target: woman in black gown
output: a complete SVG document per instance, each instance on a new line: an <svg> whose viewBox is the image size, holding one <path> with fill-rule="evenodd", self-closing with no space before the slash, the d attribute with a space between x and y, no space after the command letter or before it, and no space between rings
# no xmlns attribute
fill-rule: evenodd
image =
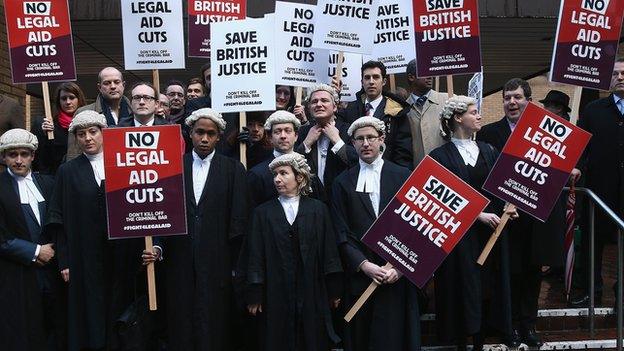
<svg viewBox="0 0 624 351"><path fill-rule="evenodd" d="M279 196L257 207L254 212L252 225L248 240L249 259L247 276L249 289L247 300L249 313L260 318L262 332L260 350L275 351L318 351L329 350L332 344L339 341L332 326L330 308L339 306L341 293L339 284L342 270L329 210L323 202L306 196L311 191L310 182L311 173L304 157L296 152L277 157L269 164Z"/></svg>
<svg viewBox="0 0 624 351"><path fill-rule="evenodd" d="M441 114L441 133L448 142L429 153L432 157L471 186L490 198L491 202L435 273L436 325L440 341L455 343L459 349L465 349L467 338L471 335L475 350L482 349L486 334L493 333L506 337L511 334L511 302L510 297L508 245L506 236L503 232L483 267L476 262L489 237L500 221L498 214L503 212L502 203L481 190L482 186L495 162L498 153L493 147L486 143L474 141L471 136L481 128L481 119L474 99L464 96L455 96L447 100ZM518 214L514 211L511 214L514 219Z"/></svg>

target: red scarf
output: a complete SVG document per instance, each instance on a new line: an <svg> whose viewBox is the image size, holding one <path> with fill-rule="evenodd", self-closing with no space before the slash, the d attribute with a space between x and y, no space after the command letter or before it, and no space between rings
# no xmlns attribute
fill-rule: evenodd
<svg viewBox="0 0 624 351"><path fill-rule="evenodd" d="M70 115L64 112L65 111L60 111L58 118L59 125L64 129L68 129L69 126L73 118L73 115Z"/></svg>

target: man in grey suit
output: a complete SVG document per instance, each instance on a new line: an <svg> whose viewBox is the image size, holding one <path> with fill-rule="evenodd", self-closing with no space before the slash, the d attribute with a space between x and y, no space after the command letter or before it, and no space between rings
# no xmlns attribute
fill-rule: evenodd
<svg viewBox="0 0 624 351"><path fill-rule="evenodd" d="M433 77L417 78L416 60L412 60L407 65L406 72L408 83L408 88L410 95L406 101L410 106L408 117L411 129L414 166L418 165L423 158L432 150L440 146L445 142L440 133L440 124L439 115L448 97L448 93L441 93L432 89Z"/></svg>

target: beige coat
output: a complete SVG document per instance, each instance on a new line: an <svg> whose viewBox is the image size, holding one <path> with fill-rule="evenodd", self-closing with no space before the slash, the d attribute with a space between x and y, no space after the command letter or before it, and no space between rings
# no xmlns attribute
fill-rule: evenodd
<svg viewBox="0 0 624 351"><path fill-rule="evenodd" d="M428 94L428 99L423 106L420 112L416 106L412 95L410 95L406 101L411 107L408 114L411 129L414 164L416 167L420 162L429 152L445 143L440 133L440 125L439 116L445 102L448 98L448 94L431 90Z"/></svg>

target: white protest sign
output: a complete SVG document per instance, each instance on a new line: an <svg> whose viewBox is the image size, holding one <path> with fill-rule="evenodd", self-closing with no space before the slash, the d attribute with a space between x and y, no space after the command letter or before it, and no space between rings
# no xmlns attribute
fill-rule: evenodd
<svg viewBox="0 0 624 351"><path fill-rule="evenodd" d="M482 71L474 74L470 80L468 84L468 96L474 98L477 102L477 109L481 114L481 108L483 96L483 66Z"/></svg>
<svg viewBox="0 0 624 351"><path fill-rule="evenodd" d="M276 84L307 87L327 82L325 74L328 68L328 62L325 58L328 54L328 50L312 48L312 41L314 30L314 13L316 6L277 1L275 9L276 51Z"/></svg>
<svg viewBox="0 0 624 351"><path fill-rule="evenodd" d="M408 62L416 57L412 0L379 0L379 6L375 16L376 20L376 30L373 45L373 50L371 55L364 55L364 62L371 60L383 62L386 67L388 74L394 74L405 73Z"/></svg>
<svg viewBox="0 0 624 351"><path fill-rule="evenodd" d="M155 1L133 0L121 0L125 70L173 69L185 69L185 59L182 4L181 0L163 0Z"/></svg>
<svg viewBox="0 0 624 351"><path fill-rule="evenodd" d="M274 67L275 62L274 33L274 22L272 17L268 18L250 19L221 22L215 22L211 24L211 89L212 107L220 112L264 111L275 110L275 90Z"/></svg>
<svg viewBox="0 0 624 351"><path fill-rule="evenodd" d="M358 54L348 53L343 53L342 78L341 77L342 84L342 88L340 96L342 102L356 101L356 93L361 90L361 77L362 55ZM335 51L330 51L327 57L328 64L329 63L327 82L331 82L332 77L336 76L336 71L339 53Z"/></svg>
<svg viewBox="0 0 624 351"><path fill-rule="evenodd" d="M317 8L315 12L315 30L313 40L313 47L332 50L349 52L363 54L371 54L373 45L373 41L375 22L378 6L378 0L318 0Z"/></svg>

